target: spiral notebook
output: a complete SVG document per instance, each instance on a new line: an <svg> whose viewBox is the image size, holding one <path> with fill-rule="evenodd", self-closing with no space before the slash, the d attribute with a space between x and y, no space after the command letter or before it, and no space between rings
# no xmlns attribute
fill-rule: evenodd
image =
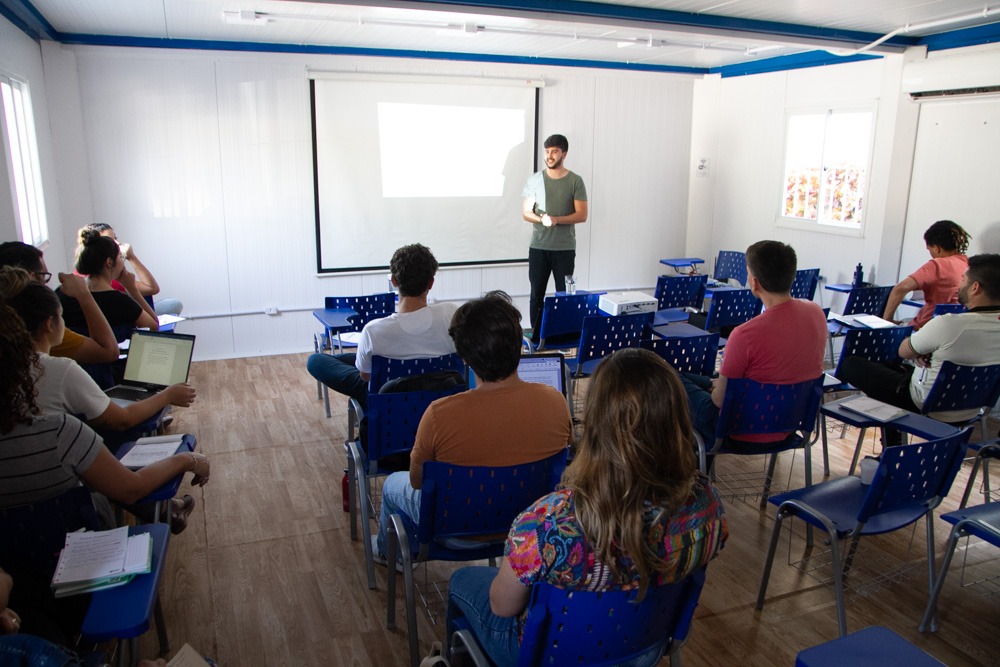
<svg viewBox="0 0 1000 667"><path fill-rule="evenodd" d="M152 563L152 541L148 532L129 536L127 526L110 530L67 533L64 547L60 554L51 585L56 598L123 585L129 582L135 574L151 572Z"/></svg>

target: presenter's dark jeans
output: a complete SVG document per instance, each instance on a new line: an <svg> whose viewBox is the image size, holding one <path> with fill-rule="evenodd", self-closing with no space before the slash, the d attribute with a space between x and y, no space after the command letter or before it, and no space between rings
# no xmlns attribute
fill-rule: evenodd
<svg viewBox="0 0 1000 667"><path fill-rule="evenodd" d="M913 402L909 389L911 378L916 367L907 364L884 362L874 362L855 355L843 360L838 377L841 381L847 382L859 389L871 398L914 412L920 412L920 408ZM902 444L901 435L897 429L885 428L886 445Z"/></svg>
<svg viewBox="0 0 1000 667"><path fill-rule="evenodd" d="M368 384L361 378L360 373L355 366L356 355L352 353L333 355L316 353L311 355L307 361L307 370L315 378L331 389L337 392L358 400L362 407L366 407Z"/></svg>
<svg viewBox="0 0 1000 667"><path fill-rule="evenodd" d="M530 299L529 308L530 324L534 332L539 330L546 291L550 274L554 277L556 291L565 291L565 276L574 274L575 266L575 250L545 250L534 248L529 248L529 267ZM533 340L538 341L538 334L533 333Z"/></svg>

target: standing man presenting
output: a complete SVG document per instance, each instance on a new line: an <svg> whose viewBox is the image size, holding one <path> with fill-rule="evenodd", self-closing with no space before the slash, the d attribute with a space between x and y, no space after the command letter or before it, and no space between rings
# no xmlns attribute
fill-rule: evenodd
<svg viewBox="0 0 1000 667"><path fill-rule="evenodd" d="M529 250L529 279L531 287L529 313L533 339L537 340L536 332L539 328L546 289L550 274L554 275L556 291L565 291L565 277L575 272L575 224L586 222L588 215L587 193L582 178L565 167L563 163L568 151L568 141L564 135L553 134L544 141L546 169L535 173L527 182L522 193L522 214L525 221L534 225Z"/></svg>

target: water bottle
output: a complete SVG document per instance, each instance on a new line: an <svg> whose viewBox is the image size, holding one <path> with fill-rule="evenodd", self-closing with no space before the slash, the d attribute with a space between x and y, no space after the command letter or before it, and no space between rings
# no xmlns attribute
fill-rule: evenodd
<svg viewBox="0 0 1000 667"><path fill-rule="evenodd" d="M346 470L342 479L342 506L344 512L350 512L349 479Z"/></svg>
<svg viewBox="0 0 1000 667"><path fill-rule="evenodd" d="M565 275L565 290L567 294L572 295L576 293L576 288L575 277L571 275Z"/></svg>
<svg viewBox="0 0 1000 667"><path fill-rule="evenodd" d="M864 278L863 273L863 268L861 263L858 263L855 270L853 278L852 288L859 288L863 286L863 282Z"/></svg>

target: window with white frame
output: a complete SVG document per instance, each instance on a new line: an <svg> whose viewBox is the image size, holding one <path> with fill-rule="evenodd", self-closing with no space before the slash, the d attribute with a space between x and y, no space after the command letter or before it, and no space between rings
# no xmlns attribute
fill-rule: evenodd
<svg viewBox="0 0 1000 667"><path fill-rule="evenodd" d="M872 144L874 110L870 108L788 113L786 125L784 175L779 219L789 222L801 221L858 230L862 228Z"/></svg>
<svg viewBox="0 0 1000 667"><path fill-rule="evenodd" d="M7 150L6 154L16 217L20 227L23 242L40 247L48 238L48 233L35 131L28 87L25 81L0 73L0 94L3 106L3 134Z"/></svg>

